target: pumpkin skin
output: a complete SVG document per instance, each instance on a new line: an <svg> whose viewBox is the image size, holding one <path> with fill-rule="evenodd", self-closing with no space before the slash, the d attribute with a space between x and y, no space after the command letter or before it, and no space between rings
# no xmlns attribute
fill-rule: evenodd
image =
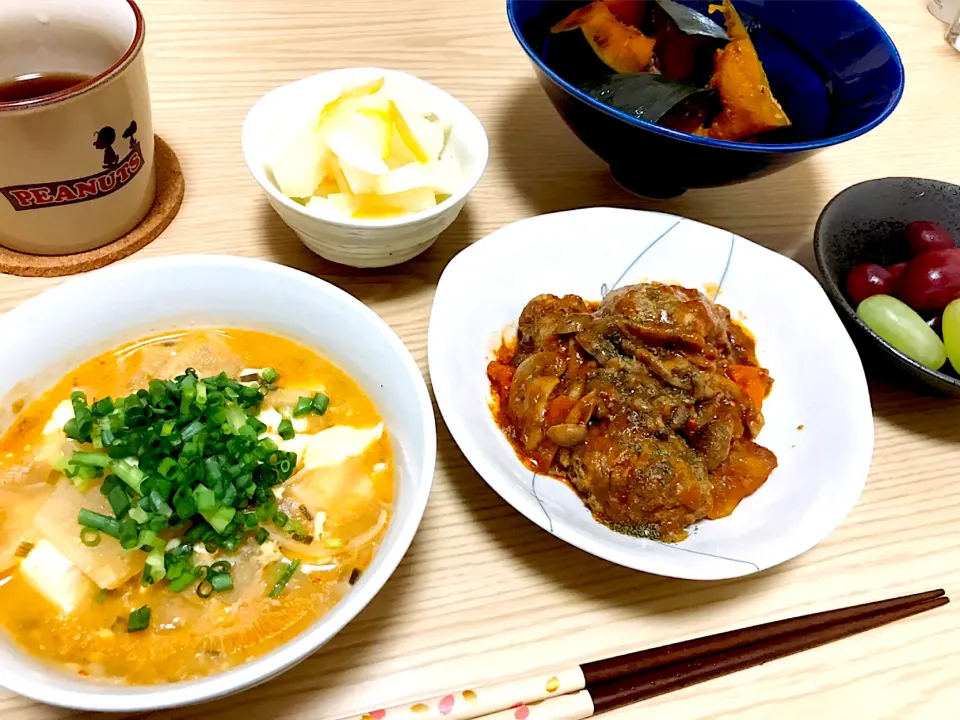
<svg viewBox="0 0 960 720"><path fill-rule="evenodd" d="M728 40L699 34L686 34L677 24L659 5L654 4L652 8L653 25L656 31L656 42L655 51L660 71L670 81L688 82L706 86L714 71L714 58L716 50L726 44Z"/></svg>
<svg viewBox="0 0 960 720"><path fill-rule="evenodd" d="M630 73L643 72L649 68L654 53L655 39L648 37L635 28L620 22L604 1L599 0L578 9L550 29L553 34L580 29L597 56L609 67L619 73Z"/></svg>

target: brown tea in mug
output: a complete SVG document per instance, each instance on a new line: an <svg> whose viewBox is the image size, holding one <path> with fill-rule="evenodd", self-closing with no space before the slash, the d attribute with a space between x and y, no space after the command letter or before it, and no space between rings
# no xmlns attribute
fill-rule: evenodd
<svg viewBox="0 0 960 720"><path fill-rule="evenodd" d="M37 72L21 75L12 79L0 81L0 103L17 102L39 98L66 90L89 80L92 76L73 72Z"/></svg>

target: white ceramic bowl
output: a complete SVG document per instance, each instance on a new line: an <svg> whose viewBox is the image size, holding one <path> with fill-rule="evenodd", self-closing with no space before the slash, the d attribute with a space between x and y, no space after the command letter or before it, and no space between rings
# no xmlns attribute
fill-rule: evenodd
<svg viewBox="0 0 960 720"><path fill-rule="evenodd" d="M716 580L755 573L793 558L825 538L844 518L861 494L870 466L873 444L873 421L867 386L859 356L823 290L808 272L792 260L721 229L659 213L597 207L536 217L506 226L463 251L450 262L439 281L429 328L429 365L434 392L444 420L465 455L483 478L508 502L537 525L581 549L627 567L682 579ZM707 292L740 317L756 337L758 357L774 378L773 391L762 407L766 423L757 441L775 452L780 464L760 490L744 500L728 518L697 523L683 543L666 544L619 534L597 522L569 486L526 470L492 419L486 366L506 327L513 327L526 303L539 293L577 294L588 300L600 300L607 290L644 281L674 282Z"/></svg>
<svg viewBox="0 0 960 720"><path fill-rule="evenodd" d="M454 222L483 173L488 159L488 141L482 125L472 112L448 93L414 76L402 72L376 68L348 68L321 73L277 88L264 95L251 109L243 125L242 146L248 168L265 192L269 203L312 251L329 260L355 267L386 267L407 261L431 247L438 235ZM463 172L463 183L459 191L434 208L402 217L378 220L347 220L334 216L317 216L280 192L267 165L271 150L277 141L278 133L288 133L301 119L308 120L344 90L371 82L379 78L422 100L422 105L453 125L445 151L457 160Z"/></svg>
<svg viewBox="0 0 960 720"><path fill-rule="evenodd" d="M0 317L0 333L5 348L0 358L0 395L3 399L0 423L5 428L12 418L11 403L16 397L36 395L81 361L126 341L176 327L203 326L237 327L271 332L292 338L314 349L346 371L372 397L393 440L397 473L394 514L382 544L371 565L342 602L308 629L275 651L226 672L195 681L153 686L120 686L103 684L63 674L23 653L0 629L0 686L42 702L85 710L131 712L178 706L223 696L271 678L316 651L359 613L387 581L406 551L420 523L432 483L436 452L435 420L426 385L416 363L396 334L374 312L340 289L304 273L263 261L220 256L192 255L133 262L97 271L53 288Z"/></svg>

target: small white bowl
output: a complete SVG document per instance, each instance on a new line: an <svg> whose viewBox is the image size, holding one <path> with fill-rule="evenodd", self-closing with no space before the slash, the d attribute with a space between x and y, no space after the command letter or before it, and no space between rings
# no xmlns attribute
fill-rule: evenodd
<svg viewBox="0 0 960 720"><path fill-rule="evenodd" d="M778 565L812 548L838 526L859 498L869 472L874 438L870 399L859 355L822 288L808 271L792 260L724 230L667 214L622 209L590 208L534 217L509 224L461 252L448 264L439 281L429 325L428 356L434 394L446 425L468 460L493 489L535 524L578 548L615 563L649 573L692 580L717 580L747 575ZM600 300L608 290L645 281L673 282L707 292L743 320L756 338L758 358L774 379L773 391L762 407L766 423L757 441L776 453L779 464L765 484L725 518L698 522L684 542L667 544L620 534L597 522L574 491L564 483L527 471L492 418L486 366L507 327L514 327L526 303L540 293L577 294L588 300Z"/></svg>
<svg viewBox="0 0 960 720"><path fill-rule="evenodd" d="M329 260L354 267L387 267L407 261L432 246L439 234L452 224L464 206L467 196L480 180L488 159L488 140L482 125L470 110L448 93L410 74L380 68L347 68L317 74L274 89L262 97L250 110L243 125L242 148L248 168L265 192L269 203L312 251ZM280 192L267 165L271 149L283 133L289 133L300 122L316 114L344 90L371 82L379 78L419 98L424 106L453 126L445 149L458 161L463 173L463 183L458 192L429 210L396 218L372 220L317 215Z"/></svg>
<svg viewBox="0 0 960 720"><path fill-rule="evenodd" d="M436 456L436 432L432 404L418 366L397 335L375 313L347 293L310 275L265 261L219 256L191 255L120 264L64 283L26 302L0 317L0 332L5 350L0 360L0 427L6 428L12 420L11 402L21 397L33 398L79 363L123 342L177 327L204 326L233 327L265 331L292 338L319 352L349 374L373 400L390 434L395 455L396 477L393 517L381 545L366 573L333 609L284 645L229 671L188 682L140 686L106 684L66 674L26 654L0 627L0 686L43 703L84 710L118 712L150 711L214 699L266 681L318 650L362 610L387 581L406 552L419 525L431 488Z"/></svg>

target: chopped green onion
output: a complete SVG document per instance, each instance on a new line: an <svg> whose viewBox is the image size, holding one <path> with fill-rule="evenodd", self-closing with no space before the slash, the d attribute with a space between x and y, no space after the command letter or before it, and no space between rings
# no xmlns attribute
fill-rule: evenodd
<svg viewBox="0 0 960 720"><path fill-rule="evenodd" d="M130 613L128 620L128 632L132 633L144 630L149 627L151 613L149 606L143 606Z"/></svg>
<svg viewBox="0 0 960 720"><path fill-rule="evenodd" d="M201 520L202 521L195 521L191 526L184 534L183 539L188 542L194 543L202 540L209 528L205 522Z"/></svg>
<svg viewBox="0 0 960 720"><path fill-rule="evenodd" d="M316 393L312 399L312 409L319 415L324 415L329 406L329 398L322 393Z"/></svg>
<svg viewBox="0 0 960 720"><path fill-rule="evenodd" d="M93 414L87 404L86 396L81 391L76 391L71 394L71 402L74 413L74 417L67 421L63 429L67 437L82 443L92 441L93 419Z"/></svg>
<svg viewBox="0 0 960 720"><path fill-rule="evenodd" d="M84 508L78 512L78 523L83 527L97 530L115 538L120 538L120 524L116 518L112 518Z"/></svg>
<svg viewBox="0 0 960 720"><path fill-rule="evenodd" d="M198 595L204 597L233 588L231 563L221 560L211 569L193 567L194 548L204 547L209 552L237 550L249 534L261 545L271 537L264 524L272 521L304 542L314 539L301 533L302 525L279 511L272 490L292 476L297 460L296 454L279 450L274 440L264 436L268 429L257 417L269 387L281 378L273 367L260 371L260 383L242 383L222 373L203 379L191 367L172 379L152 378L144 387L125 397L101 398L90 404L82 391L70 394L73 415L63 428L66 434L86 448L70 457L56 458L51 465L85 491L93 480L102 478L100 489L113 513L113 517L85 509L77 514L83 543L94 548L107 533L128 550L141 549L147 553L141 583L148 586L165 579L172 592L181 592L196 581ZM279 408L284 422L276 429L283 440L295 437L291 408ZM300 414L319 413L326 409L319 395L298 401ZM286 568L284 574L294 575L296 568Z"/></svg>
<svg viewBox="0 0 960 720"><path fill-rule="evenodd" d="M259 505L256 510L255 513L258 519L262 523L269 523L277 512L277 505L271 501L267 503Z"/></svg>
<svg viewBox="0 0 960 720"><path fill-rule="evenodd" d="M108 496L111 491L122 484L116 476L112 475L107 475L101 484L100 491L104 496ZM51 464L53 464L52 460Z"/></svg>
<svg viewBox="0 0 960 720"><path fill-rule="evenodd" d="M204 430L204 424L199 420L194 420L181 431L181 437L185 442L193 438Z"/></svg>
<svg viewBox="0 0 960 720"><path fill-rule="evenodd" d="M344 543L341 538L325 538L324 541L324 546L328 548L333 549L342 547Z"/></svg>
<svg viewBox="0 0 960 720"><path fill-rule="evenodd" d="M111 462L109 466L112 472L138 493L140 493L142 482L146 479L146 475L138 466L138 460L134 457L129 457L122 460Z"/></svg>
<svg viewBox="0 0 960 720"><path fill-rule="evenodd" d="M300 521L294 518L289 518L282 528L286 532L298 535L302 535L306 534L306 530Z"/></svg>
<svg viewBox="0 0 960 720"><path fill-rule="evenodd" d="M229 507L221 507L210 515L204 514L205 519L217 533L222 533L233 519L236 513L235 508Z"/></svg>
<svg viewBox="0 0 960 720"><path fill-rule="evenodd" d="M204 461L204 465L207 478L211 485L214 485L222 479L222 472L216 458L211 456Z"/></svg>
<svg viewBox="0 0 960 720"><path fill-rule="evenodd" d="M198 509L194 497L184 488L179 488L173 499L173 506L176 513L181 520L185 520L190 518L198 512Z"/></svg>
<svg viewBox="0 0 960 720"><path fill-rule="evenodd" d="M151 503L156 512L168 519L173 513L173 511L157 490L152 490L149 496Z"/></svg>
<svg viewBox="0 0 960 720"><path fill-rule="evenodd" d="M172 470L177 467L177 462L170 456L164 458L159 464L157 470L165 478L170 476Z"/></svg>
<svg viewBox="0 0 960 720"><path fill-rule="evenodd" d="M304 397L299 397L293 411L293 417L300 417L313 411L313 402L312 398Z"/></svg>
<svg viewBox="0 0 960 720"><path fill-rule="evenodd" d="M191 405L196 397L196 387L195 383L187 385L186 382L182 388L181 395L180 411L181 415L185 415L189 414Z"/></svg>
<svg viewBox="0 0 960 720"><path fill-rule="evenodd" d="M219 592L226 592L233 589L233 583L232 578L229 574L223 573L216 573L209 576L209 581L214 591Z"/></svg>
<svg viewBox="0 0 960 720"><path fill-rule="evenodd" d="M271 367L267 367L261 372L261 377L266 384L270 384L275 383L279 379L280 375L275 369Z"/></svg>
<svg viewBox="0 0 960 720"><path fill-rule="evenodd" d="M292 440L296 434L291 420L287 419L283 419L279 424L277 430L279 436L286 441Z"/></svg>
<svg viewBox="0 0 960 720"><path fill-rule="evenodd" d="M110 414L114 409L114 405L112 400L109 396L96 401L91 407L92 414L98 417L102 417Z"/></svg>
<svg viewBox="0 0 960 720"><path fill-rule="evenodd" d="M246 420L246 424L254 430L258 435L265 432L268 429L266 424L261 422L258 418L250 416Z"/></svg>
<svg viewBox="0 0 960 720"><path fill-rule="evenodd" d="M140 524L144 524L148 521L149 517L148 513L139 507L132 507L129 511L128 516L136 522Z"/></svg>
<svg viewBox="0 0 960 720"><path fill-rule="evenodd" d="M148 529L144 529L139 532L137 538L136 545L149 550L153 548L154 543L158 540L158 536L155 531Z"/></svg>
<svg viewBox="0 0 960 720"><path fill-rule="evenodd" d="M203 485L198 485L194 491L194 499L200 512L211 511L216 508L216 499L214 491Z"/></svg>
<svg viewBox="0 0 960 720"><path fill-rule="evenodd" d="M146 525L148 529L155 533L158 533L165 529L168 525L167 518L161 514L157 514L149 517Z"/></svg>
<svg viewBox="0 0 960 720"><path fill-rule="evenodd" d="M94 452L76 452L70 457L69 462L78 467L87 467L91 468L95 467L102 468L108 467L111 463L110 457L106 454Z"/></svg>
<svg viewBox="0 0 960 720"><path fill-rule="evenodd" d="M225 410L227 421L235 434L239 433L242 427L246 426L247 416L241 408L235 404L231 404L225 408Z"/></svg>
<svg viewBox="0 0 960 720"><path fill-rule="evenodd" d="M166 576L165 559L162 546L159 548L154 548L148 555L146 562L146 569L150 569L150 576L151 582L157 582Z"/></svg>
<svg viewBox="0 0 960 720"><path fill-rule="evenodd" d="M187 570L182 572L179 576L169 581L167 587L174 592L181 592L193 582L196 578L192 571Z"/></svg>
<svg viewBox="0 0 960 720"><path fill-rule="evenodd" d="M221 499L221 505L229 507L235 504L237 497L237 492L236 487L232 484L226 486L223 496Z"/></svg>
<svg viewBox="0 0 960 720"><path fill-rule="evenodd" d="M99 429L99 437L101 446L107 446L112 445L115 440L115 435L114 435L110 420L108 417L100 417L97 426Z"/></svg>
<svg viewBox="0 0 960 720"><path fill-rule="evenodd" d="M295 559L281 570L279 577L269 594L269 597L274 599L278 598L300 566L301 562L299 559Z"/></svg>
<svg viewBox="0 0 960 720"><path fill-rule="evenodd" d="M96 547L100 544L101 540L100 532L98 530L88 527L82 527L80 534L80 538L83 545L91 548Z"/></svg>
<svg viewBox="0 0 960 720"><path fill-rule="evenodd" d="M131 550L137 547L140 534L137 524L133 518L129 516L119 521L119 529L118 538L123 549L127 550Z"/></svg>
<svg viewBox="0 0 960 720"><path fill-rule="evenodd" d="M131 503L129 497L120 485L115 485L107 494L107 499L116 517L121 517L125 512L131 508Z"/></svg>

